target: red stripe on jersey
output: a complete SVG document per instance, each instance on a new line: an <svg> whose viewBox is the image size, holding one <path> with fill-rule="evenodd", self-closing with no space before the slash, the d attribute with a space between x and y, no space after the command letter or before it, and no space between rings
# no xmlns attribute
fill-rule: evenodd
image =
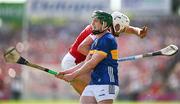
<svg viewBox="0 0 180 104"><path fill-rule="evenodd" d="M88 25L78 36L75 41L71 46L69 52L76 60L75 61L76 65L77 64L85 60L86 56L77 51L78 46L79 46L84 39L92 33L92 26L90 25Z"/></svg>

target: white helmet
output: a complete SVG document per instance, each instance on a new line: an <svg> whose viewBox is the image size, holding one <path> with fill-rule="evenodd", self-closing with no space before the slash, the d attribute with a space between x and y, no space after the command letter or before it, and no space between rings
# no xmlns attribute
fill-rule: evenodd
<svg viewBox="0 0 180 104"><path fill-rule="evenodd" d="M115 12L114 12L111 14L113 19L113 27L115 34L113 35L118 35L118 37L120 33L125 27L129 26L130 21L128 17L124 14L117 11Z"/></svg>

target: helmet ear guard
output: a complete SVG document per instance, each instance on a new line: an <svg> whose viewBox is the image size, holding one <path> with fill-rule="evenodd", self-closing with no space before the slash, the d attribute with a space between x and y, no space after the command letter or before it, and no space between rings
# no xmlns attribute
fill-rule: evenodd
<svg viewBox="0 0 180 104"><path fill-rule="evenodd" d="M124 27L128 27L130 22L129 18L124 14L116 11L117 12L114 12L111 14L113 19L113 28L114 34L115 36L119 36L121 32L126 28Z"/></svg>
<svg viewBox="0 0 180 104"><path fill-rule="evenodd" d="M103 21L102 26L102 30L105 30L109 28L107 25L107 24L108 23Z"/></svg>

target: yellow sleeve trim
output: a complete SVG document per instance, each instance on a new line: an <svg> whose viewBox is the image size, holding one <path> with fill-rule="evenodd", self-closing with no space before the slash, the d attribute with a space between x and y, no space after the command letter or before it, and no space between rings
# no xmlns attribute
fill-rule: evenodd
<svg viewBox="0 0 180 104"><path fill-rule="evenodd" d="M94 51L96 50L91 50L90 49L89 54L94 54Z"/></svg>
<svg viewBox="0 0 180 104"><path fill-rule="evenodd" d="M111 51L112 59L117 60L118 60L118 50L113 50Z"/></svg>
<svg viewBox="0 0 180 104"><path fill-rule="evenodd" d="M102 51L95 51L97 52L94 52L102 55L107 56L107 53Z"/></svg>
<svg viewBox="0 0 180 104"><path fill-rule="evenodd" d="M107 56L107 53L102 51L94 50L90 50L90 52L88 53L93 54L97 54L95 53ZM117 60L118 60L118 50L113 50L111 51L112 59Z"/></svg>
<svg viewBox="0 0 180 104"><path fill-rule="evenodd" d="M99 54L107 56L107 53L102 51L94 50L90 50L89 54Z"/></svg>

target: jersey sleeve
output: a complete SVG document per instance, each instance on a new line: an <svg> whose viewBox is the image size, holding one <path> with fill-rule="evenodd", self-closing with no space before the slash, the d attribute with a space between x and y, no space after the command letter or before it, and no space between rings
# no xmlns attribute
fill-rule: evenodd
<svg viewBox="0 0 180 104"><path fill-rule="evenodd" d="M97 46L97 49L96 49L98 53L106 55L110 53L114 53L117 49L117 45L114 39L115 38L105 38L101 41L100 42Z"/></svg>
<svg viewBox="0 0 180 104"><path fill-rule="evenodd" d="M79 38L81 43L86 37L92 33L92 29L91 25L88 25L78 36L78 40Z"/></svg>

